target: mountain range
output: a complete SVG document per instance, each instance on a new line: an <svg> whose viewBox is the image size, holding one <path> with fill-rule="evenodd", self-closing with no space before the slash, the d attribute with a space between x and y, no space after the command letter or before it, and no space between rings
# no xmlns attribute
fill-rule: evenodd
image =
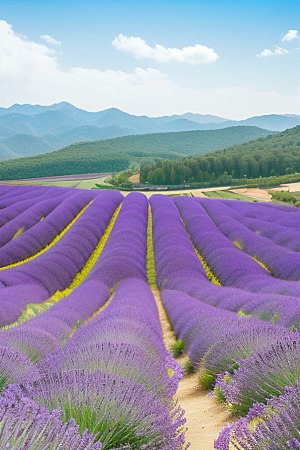
<svg viewBox="0 0 300 450"><path fill-rule="evenodd" d="M8 108L0 108L0 159L8 159L51 152L75 143L108 139L123 136L142 134L170 132L200 130L213 130L237 126L254 126L271 131L280 131L297 126L300 122L300 116L291 114L281 115L268 115L253 117L239 121L235 121L216 116L187 113L180 115L165 116L153 118L146 116L135 116L114 108L96 112L91 112L80 109L66 102L62 102L51 106L31 105L23 105L15 104Z"/></svg>

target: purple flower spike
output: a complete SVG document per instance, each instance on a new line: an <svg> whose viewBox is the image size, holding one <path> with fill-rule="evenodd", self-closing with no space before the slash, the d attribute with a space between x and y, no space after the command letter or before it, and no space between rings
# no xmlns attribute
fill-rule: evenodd
<svg viewBox="0 0 300 450"><path fill-rule="evenodd" d="M24 397L16 397L8 391L0 399L0 448L4 450L72 450L101 450L103 445L99 442L94 444L94 436L86 430L81 436L79 432L79 427L72 418L67 423L63 424L61 420L62 411L58 410L54 410L51 414L47 408L38 405L34 401Z"/></svg>
<svg viewBox="0 0 300 450"><path fill-rule="evenodd" d="M35 402L41 406L46 406L50 412L54 413L58 409L63 411L62 422L67 423L73 417L79 426L79 431L81 435L86 428L100 440L107 449L132 443L134 448L141 448L144 444L146 449L159 448L166 450L175 450L180 448L184 441L184 434L176 431L184 426L185 421L182 410L175 405L172 411L152 393L148 393L143 386L130 380L122 379L115 375L98 371L91 374L84 370L72 370L40 377L41 379L32 383L28 382L21 385L11 385L6 388L4 393L7 398L12 399L18 403L25 398Z"/></svg>
<svg viewBox="0 0 300 450"><path fill-rule="evenodd" d="M3 387L7 384L26 379L28 375L38 377L39 375L37 370L25 354L20 351L1 345L0 346L0 394Z"/></svg>
<svg viewBox="0 0 300 450"><path fill-rule="evenodd" d="M295 382L295 386L290 386L286 388L284 393L278 398L275 397L267 401L267 406L258 403L253 406L246 417L242 418L232 425L228 424L221 432L217 440L215 441L214 448L218 450L228 450L232 448L247 450L282 450L286 449L295 450L300 450L300 412L299 408L300 398L300 389L299 382Z"/></svg>

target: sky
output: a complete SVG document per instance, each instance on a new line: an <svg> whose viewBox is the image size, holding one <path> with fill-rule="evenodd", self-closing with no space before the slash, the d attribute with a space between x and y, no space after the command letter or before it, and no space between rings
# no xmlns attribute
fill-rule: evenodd
<svg viewBox="0 0 300 450"><path fill-rule="evenodd" d="M161 116L189 112L214 115L237 120L264 114L300 114L300 4L299 0L140 0L83 0L0 0L0 106L8 107L15 103L49 105L63 101L71 102L76 107L91 111L98 111L114 107L135 115Z"/></svg>

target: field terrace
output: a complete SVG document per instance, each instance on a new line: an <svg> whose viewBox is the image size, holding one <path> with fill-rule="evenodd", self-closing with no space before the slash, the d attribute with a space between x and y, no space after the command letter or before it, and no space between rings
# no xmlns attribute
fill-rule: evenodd
<svg viewBox="0 0 300 450"><path fill-rule="evenodd" d="M154 195L149 200L142 193L132 193L124 197L119 191L84 190L61 187L1 185L0 191L0 448L17 450L68 449L149 449L182 450L189 447L185 428L193 425L186 421L183 409L176 401L177 389L186 373L170 352L170 343L179 345L185 357L185 368L214 398L228 408L234 423L226 425L219 436L207 437L207 442L192 440L190 449L300 449L300 334L300 211L295 207L230 200ZM172 337L167 339L165 321Z"/></svg>

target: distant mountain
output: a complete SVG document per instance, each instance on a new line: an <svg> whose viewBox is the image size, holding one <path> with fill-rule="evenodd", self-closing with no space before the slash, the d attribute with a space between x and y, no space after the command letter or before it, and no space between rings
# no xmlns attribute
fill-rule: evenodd
<svg viewBox="0 0 300 450"><path fill-rule="evenodd" d="M12 130L17 134L22 133L32 134L37 136L49 132L51 132L59 127L66 125L70 128L74 128L77 126L81 125L81 121L76 118L70 118L65 115L59 111L50 111L50 110L39 114L31 115L27 115L16 113L5 115L0 117L0 124L5 126Z"/></svg>
<svg viewBox="0 0 300 450"><path fill-rule="evenodd" d="M16 158L20 157L20 155L16 153L11 150L10 149L10 148L5 146L5 145L0 143L0 160L5 160L9 159Z"/></svg>
<svg viewBox="0 0 300 450"><path fill-rule="evenodd" d="M166 123L173 121L177 119L182 118L195 122L202 124L207 124L216 123L216 124L224 122L228 120L220 117L207 114L208 115L204 115L193 113L185 113L181 115L164 116L159 118L160 119L161 119Z"/></svg>
<svg viewBox="0 0 300 450"><path fill-rule="evenodd" d="M55 147L49 143L39 137L26 134L21 134L14 136L1 140L0 143L1 148L7 149L15 155L10 157L15 157L36 155L38 154L50 152L55 150Z"/></svg>
<svg viewBox="0 0 300 450"><path fill-rule="evenodd" d="M296 119L300 119L300 115L290 114L284 114L284 116L291 117Z"/></svg>
<svg viewBox="0 0 300 450"><path fill-rule="evenodd" d="M272 131L282 131L300 124L300 116L291 114L279 115L268 115L253 117L240 121L235 121L211 115L204 115L186 112L185 114L159 117L138 116L126 113L116 108L110 108L102 111L94 112L85 111L66 102L61 102L50 106L32 105L21 105L15 104L8 108L0 108L0 142L1 148L0 159L10 158L20 155L42 153L60 148L78 142L98 140L130 135L199 130L214 130L237 126L254 126ZM25 136L34 136L40 139L32 140L32 152L30 148L30 139ZM2 141L10 137L10 141Z"/></svg>
<svg viewBox="0 0 300 450"><path fill-rule="evenodd" d="M60 134L58 136L66 142L66 146L76 142L93 141L108 139L123 136L138 134L135 129L129 128L121 127L113 125L101 128L91 125L87 125L85 126L81 126Z"/></svg>
<svg viewBox="0 0 300 450"><path fill-rule="evenodd" d="M205 125L183 118L179 118L169 122L164 125L164 131L172 132L181 131L200 130L204 130L205 128L206 130Z"/></svg>
<svg viewBox="0 0 300 450"><path fill-rule="evenodd" d="M239 121L226 121L221 123L220 126L223 127L238 125L255 126L272 131L283 131L289 128L293 128L300 124L300 116L286 115L278 115L272 114L274 115L268 115L252 117L245 120Z"/></svg>
<svg viewBox="0 0 300 450"><path fill-rule="evenodd" d="M215 130L158 133L141 135L131 135L105 140L73 144L62 149L48 153L22 158L0 161L0 179L11 179L53 176L73 174L117 171L127 169L132 162L137 163L151 161L157 158L169 158L173 159L191 155L201 155L214 150L221 149L243 142L266 136L274 133L254 127L247 127L240 126L230 128Z"/></svg>
<svg viewBox="0 0 300 450"><path fill-rule="evenodd" d="M71 105L70 103L66 102L61 102L48 106L35 105L25 104L21 105L19 104L15 104L10 107L6 108L0 107L0 116L4 115L13 114L20 113L18 114L29 115L33 115L42 113L48 111L57 111L69 106L76 109L76 108Z"/></svg>
<svg viewBox="0 0 300 450"><path fill-rule="evenodd" d="M1 138L4 138L12 136L16 133L15 132L6 126L1 124L0 122L0 134Z"/></svg>
<svg viewBox="0 0 300 450"><path fill-rule="evenodd" d="M60 149L74 143L94 141L109 139L117 137L138 134L136 130L114 126L110 126L101 128L90 125L72 128L72 129L56 135L49 133L42 135L41 137L27 134L18 134L0 140L0 160L41 154ZM63 129L64 125L60 128Z"/></svg>

